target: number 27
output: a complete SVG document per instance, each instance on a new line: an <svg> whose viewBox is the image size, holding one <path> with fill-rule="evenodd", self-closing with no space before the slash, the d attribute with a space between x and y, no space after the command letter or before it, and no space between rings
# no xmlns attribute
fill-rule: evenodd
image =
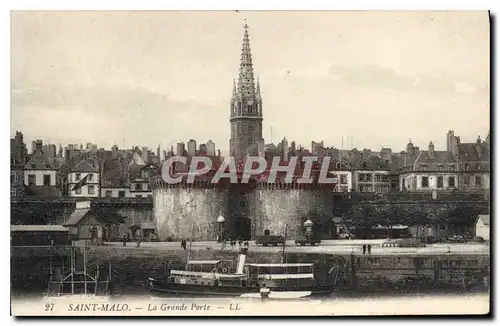
<svg viewBox="0 0 500 326"><path fill-rule="evenodd" d="M53 303L49 303L45 304L45 311L53 311L54 305Z"/></svg>

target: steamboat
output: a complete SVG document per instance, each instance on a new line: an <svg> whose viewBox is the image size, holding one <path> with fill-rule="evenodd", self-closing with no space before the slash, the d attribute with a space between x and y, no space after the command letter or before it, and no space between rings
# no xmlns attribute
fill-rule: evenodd
<svg viewBox="0 0 500 326"><path fill-rule="evenodd" d="M314 263L272 263L260 264L252 263L246 264L246 254L239 254L236 264L236 268L233 268L233 261L211 260L192 260L187 262L185 270L171 270L165 278L161 279L148 277L148 287L150 292L182 296L222 296L245 297L261 297L285 299L301 298L313 295L332 293L335 284L325 285L319 285L314 276ZM338 269L332 268L330 272L336 280Z"/></svg>

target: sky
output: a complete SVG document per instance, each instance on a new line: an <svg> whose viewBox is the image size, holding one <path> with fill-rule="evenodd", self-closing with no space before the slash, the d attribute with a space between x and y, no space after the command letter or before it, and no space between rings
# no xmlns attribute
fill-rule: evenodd
<svg viewBox="0 0 500 326"><path fill-rule="evenodd" d="M229 108L233 79L238 75L244 19L248 22L254 70L260 81L263 100L263 136L266 143L281 141L285 137L310 149L312 141L323 141L326 146L378 150L383 146L401 152L409 140L424 149L432 140L437 149L445 149L445 133L451 129L465 142L474 142L479 134L483 138L488 134L490 122L489 72L489 17L486 11L469 12L271 11L238 12L234 11L124 11L22 12L11 13L11 137L18 130L23 132L27 142L38 139L57 144L92 142L103 148L141 146L169 148L176 143L194 139L200 144L212 139L223 153L227 153L230 135Z"/></svg>

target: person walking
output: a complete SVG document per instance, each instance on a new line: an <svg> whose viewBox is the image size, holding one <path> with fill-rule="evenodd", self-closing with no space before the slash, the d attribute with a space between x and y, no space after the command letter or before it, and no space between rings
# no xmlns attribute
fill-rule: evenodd
<svg viewBox="0 0 500 326"><path fill-rule="evenodd" d="M369 243L367 247L368 255L371 255L371 246Z"/></svg>
<svg viewBox="0 0 500 326"><path fill-rule="evenodd" d="M364 256L366 253L367 246L368 245L364 244L362 246L362 252Z"/></svg>

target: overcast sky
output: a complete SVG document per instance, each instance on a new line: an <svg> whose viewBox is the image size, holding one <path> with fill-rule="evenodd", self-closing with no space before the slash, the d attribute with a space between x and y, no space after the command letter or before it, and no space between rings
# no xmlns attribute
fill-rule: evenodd
<svg viewBox="0 0 500 326"><path fill-rule="evenodd" d="M230 135L229 108L233 80L238 74L244 18L248 21L255 74L260 78L263 100L264 136L266 143L285 137L309 148L312 140L323 140L325 145L348 148L350 137L358 149L390 147L397 151L403 150L409 139L422 148L432 140L438 149L445 149L445 133L451 129L465 141L475 141L478 135L485 137L489 129L489 21L487 12L233 12L186 12L147 11L141 12L13 12L11 26L11 134L20 129L28 141L38 138L58 144L94 142L102 147L134 145L165 148L179 141L187 142L191 137L201 143L211 139L226 154Z"/></svg>

